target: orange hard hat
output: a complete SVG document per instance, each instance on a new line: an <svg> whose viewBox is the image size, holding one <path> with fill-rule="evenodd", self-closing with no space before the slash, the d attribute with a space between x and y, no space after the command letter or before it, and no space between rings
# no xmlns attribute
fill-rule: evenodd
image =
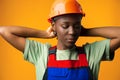
<svg viewBox="0 0 120 80"><path fill-rule="evenodd" d="M51 11L49 15L48 21L51 22L52 22L52 18L62 15L67 14L82 14L80 15L85 16L85 14L82 9L81 6L77 1L78 0L55 0L55 1L52 6L51 9Z"/></svg>

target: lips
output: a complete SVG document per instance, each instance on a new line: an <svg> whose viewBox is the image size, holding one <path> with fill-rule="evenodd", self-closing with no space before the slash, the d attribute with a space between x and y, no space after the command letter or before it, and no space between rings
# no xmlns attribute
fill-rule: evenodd
<svg viewBox="0 0 120 80"><path fill-rule="evenodd" d="M76 41L76 39L74 38L70 38L66 40L71 43L72 43Z"/></svg>

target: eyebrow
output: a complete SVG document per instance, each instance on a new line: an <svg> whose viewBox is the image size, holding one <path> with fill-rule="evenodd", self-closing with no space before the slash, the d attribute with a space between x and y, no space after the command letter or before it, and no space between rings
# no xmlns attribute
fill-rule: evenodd
<svg viewBox="0 0 120 80"><path fill-rule="evenodd" d="M72 22L65 21L61 22L67 24L71 23ZM78 21L73 24L80 24L80 21Z"/></svg>

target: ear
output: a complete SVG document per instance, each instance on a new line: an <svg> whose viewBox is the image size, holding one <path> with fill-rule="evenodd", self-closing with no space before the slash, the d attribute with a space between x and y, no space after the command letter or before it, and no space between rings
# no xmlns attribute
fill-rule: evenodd
<svg viewBox="0 0 120 80"><path fill-rule="evenodd" d="M51 25L54 31L56 31L55 26L55 22L52 22Z"/></svg>

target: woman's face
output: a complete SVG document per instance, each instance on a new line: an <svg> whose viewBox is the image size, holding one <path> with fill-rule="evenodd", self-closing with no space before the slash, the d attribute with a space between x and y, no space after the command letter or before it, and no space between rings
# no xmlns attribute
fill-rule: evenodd
<svg viewBox="0 0 120 80"><path fill-rule="evenodd" d="M75 43L77 40L80 34L81 30L81 21L82 17L73 15L63 15L65 16L60 16L54 23L53 25L54 29L57 33L58 43L57 44L57 48L62 49L68 49L72 48L75 44Z"/></svg>

